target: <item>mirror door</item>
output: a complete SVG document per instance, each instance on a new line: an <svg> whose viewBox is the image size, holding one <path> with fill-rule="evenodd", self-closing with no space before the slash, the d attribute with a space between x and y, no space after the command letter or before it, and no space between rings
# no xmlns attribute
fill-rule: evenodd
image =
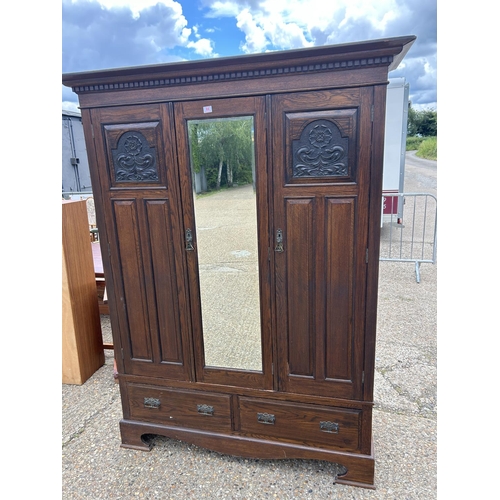
<svg viewBox="0 0 500 500"><path fill-rule="evenodd" d="M243 98L175 103L175 115L184 215L185 247L188 269L192 326L194 340L196 374L197 380L211 383L263 388L272 388L270 306L268 241L269 237L264 98Z"/></svg>

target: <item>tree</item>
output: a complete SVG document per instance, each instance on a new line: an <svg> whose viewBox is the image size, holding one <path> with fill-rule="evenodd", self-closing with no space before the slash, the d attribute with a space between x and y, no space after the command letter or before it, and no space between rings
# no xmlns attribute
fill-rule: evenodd
<svg viewBox="0 0 500 500"><path fill-rule="evenodd" d="M433 136L437 136L437 113L432 110L426 110L421 112L420 132L422 136L427 136L425 137Z"/></svg>
<svg viewBox="0 0 500 500"><path fill-rule="evenodd" d="M249 118L240 118L238 119L230 119L208 120L189 123L189 130L192 161L195 172L199 172L203 164L205 168L209 187L219 189L224 182L231 188L236 182L247 183L252 181L253 150L252 131L253 120ZM223 175L223 167L225 167L225 179Z"/></svg>
<svg viewBox="0 0 500 500"><path fill-rule="evenodd" d="M408 111L408 127L407 131L409 136L413 136L420 135L426 137L433 136L437 136L437 112L431 109L427 110L418 111L413 108L410 103Z"/></svg>

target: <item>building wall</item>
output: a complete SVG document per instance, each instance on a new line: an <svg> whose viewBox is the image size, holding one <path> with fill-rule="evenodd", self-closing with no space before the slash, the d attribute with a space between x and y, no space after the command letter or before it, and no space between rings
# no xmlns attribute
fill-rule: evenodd
<svg viewBox="0 0 500 500"><path fill-rule="evenodd" d="M68 111L62 111L62 188L63 196L65 193L86 192L91 193L92 189L86 148L83 131L83 127L80 114Z"/></svg>

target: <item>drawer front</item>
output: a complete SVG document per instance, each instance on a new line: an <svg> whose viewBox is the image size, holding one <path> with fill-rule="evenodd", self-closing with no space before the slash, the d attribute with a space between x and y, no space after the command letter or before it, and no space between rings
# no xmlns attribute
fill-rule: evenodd
<svg viewBox="0 0 500 500"><path fill-rule="evenodd" d="M171 425L226 432L231 430L231 396L197 391L187 391L133 384L128 384L128 390L130 414L132 419L144 421Z"/></svg>
<svg viewBox="0 0 500 500"><path fill-rule="evenodd" d="M278 402L240 397L239 402L241 433L265 437L273 437L294 443L327 448L333 447L348 451L359 451L360 441L361 410L334 408L328 408L320 406Z"/></svg>

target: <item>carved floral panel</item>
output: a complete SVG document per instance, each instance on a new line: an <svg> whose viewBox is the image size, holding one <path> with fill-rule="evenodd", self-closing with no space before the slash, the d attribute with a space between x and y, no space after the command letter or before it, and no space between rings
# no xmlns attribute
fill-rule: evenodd
<svg viewBox="0 0 500 500"><path fill-rule="evenodd" d="M292 174L293 178L308 177L320 177L349 176L348 153L348 138L342 136L340 131L336 124L329 120L321 119L309 123L303 130L299 138L292 142L293 157Z"/></svg>
<svg viewBox="0 0 500 500"><path fill-rule="evenodd" d="M154 147L149 146L148 141L140 131L129 131L122 134L118 141L116 149L112 149L114 168L115 182L154 182L159 180L157 164L156 151Z"/></svg>

